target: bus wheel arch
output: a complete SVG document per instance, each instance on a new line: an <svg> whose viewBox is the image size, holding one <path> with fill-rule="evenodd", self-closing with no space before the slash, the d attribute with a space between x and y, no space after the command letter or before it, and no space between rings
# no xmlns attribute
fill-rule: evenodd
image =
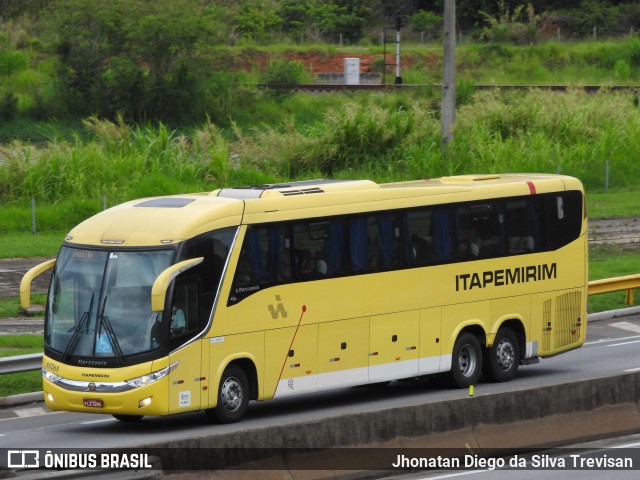
<svg viewBox="0 0 640 480"><path fill-rule="evenodd" d="M484 336L484 332L480 326L471 326L464 329L459 333L454 343L452 354L452 360L451 369L449 373L450 383L454 386L460 388L464 388L477 383L482 373L483 358L481 341L483 343Z"/></svg>
<svg viewBox="0 0 640 480"><path fill-rule="evenodd" d="M524 328L519 320L513 320L505 322L501 325L496 334L492 346L484 349L484 361L483 372L486 379L495 382L504 382L511 381L516 375L525 347L525 333Z"/></svg>
<svg viewBox="0 0 640 480"><path fill-rule="evenodd" d="M257 398L257 376L254 364L248 359L239 359L233 361L226 366L220 378L217 388L217 402L215 407L205 410L207 416L218 423L224 424L237 422L243 418L246 412L248 406L249 400Z"/></svg>
<svg viewBox="0 0 640 480"><path fill-rule="evenodd" d="M251 359L247 358L239 358L230 363L230 365L234 364L238 366L243 369L247 377L249 390L249 400L258 400L258 382L257 371L256 367L254 363Z"/></svg>

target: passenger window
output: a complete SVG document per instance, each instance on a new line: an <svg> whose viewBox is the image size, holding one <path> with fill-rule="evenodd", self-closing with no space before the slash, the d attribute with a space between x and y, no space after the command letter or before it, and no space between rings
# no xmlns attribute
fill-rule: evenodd
<svg viewBox="0 0 640 480"><path fill-rule="evenodd" d="M399 267L401 263L400 246L400 223L396 214L384 212L373 215L364 215L351 217L349 224L351 269L354 273L377 272Z"/></svg>
<svg viewBox="0 0 640 480"><path fill-rule="evenodd" d="M458 238L457 255L459 259L489 258L497 256L503 252L502 241L503 218L498 203L480 203L460 206L457 210L458 218Z"/></svg>
<svg viewBox="0 0 640 480"><path fill-rule="evenodd" d="M549 249L553 250L560 248L579 237L583 217L582 209L583 203L582 193L579 191L567 191L559 193L545 196L545 206L548 229L548 233Z"/></svg>
<svg viewBox="0 0 640 480"><path fill-rule="evenodd" d="M539 230L542 222L539 216L539 210L534 202L534 197L528 197L524 198L512 199L507 200L505 206L506 226L507 248L509 254L520 254L538 251L542 249Z"/></svg>
<svg viewBox="0 0 640 480"><path fill-rule="evenodd" d="M451 224L448 209L439 207L410 210L404 214L404 227L405 263L410 266L419 266L445 262L450 260L452 256L452 241Z"/></svg>
<svg viewBox="0 0 640 480"><path fill-rule="evenodd" d="M432 213L431 209L421 209L407 212L405 216L406 233L405 237L409 239L408 246L405 250L406 263L409 265L426 265L436 262L434 239L431 234L432 230Z"/></svg>
<svg viewBox="0 0 640 480"><path fill-rule="evenodd" d="M330 235L330 222L317 219L316 220L303 222L294 224L293 230L294 255L296 278L298 280L305 280L321 278L327 275L328 269L328 265L326 257L327 241Z"/></svg>
<svg viewBox="0 0 640 480"><path fill-rule="evenodd" d="M291 259L291 244L288 228L285 224L269 224L257 226L248 226L234 276L229 304L235 303L263 287L291 281L292 276Z"/></svg>

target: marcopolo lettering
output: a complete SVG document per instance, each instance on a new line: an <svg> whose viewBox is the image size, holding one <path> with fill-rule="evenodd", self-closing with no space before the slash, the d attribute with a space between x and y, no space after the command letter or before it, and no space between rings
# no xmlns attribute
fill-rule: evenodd
<svg viewBox="0 0 640 480"><path fill-rule="evenodd" d="M493 286L497 287L510 285L548 280L557 278L557 263L534 265L511 268L492 270L481 272L468 273L456 275L455 280L456 291L463 291L475 289L481 289Z"/></svg>

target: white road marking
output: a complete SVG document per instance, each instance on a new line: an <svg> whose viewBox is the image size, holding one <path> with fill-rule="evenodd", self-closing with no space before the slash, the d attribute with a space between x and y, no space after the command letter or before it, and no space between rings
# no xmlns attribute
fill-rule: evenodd
<svg viewBox="0 0 640 480"><path fill-rule="evenodd" d="M637 368L627 369L623 371L625 372L631 372L640 371L640 367L638 367Z"/></svg>
<svg viewBox="0 0 640 480"><path fill-rule="evenodd" d="M112 422L117 420L113 418L106 418L108 419L104 419L89 421L85 421L79 423L83 424L95 424L97 423Z"/></svg>
<svg viewBox="0 0 640 480"><path fill-rule="evenodd" d="M640 343L640 340L634 340L636 341L621 342L623 343L610 344L606 345L609 347L613 347L625 345L637 343Z"/></svg>
<svg viewBox="0 0 640 480"><path fill-rule="evenodd" d="M618 338L607 338L594 341L590 342L585 342L584 345L592 345L610 342L614 342L618 341L636 339L640 338L640 334L635 336L626 337Z"/></svg>
<svg viewBox="0 0 640 480"><path fill-rule="evenodd" d="M612 446L608 448L634 448L640 446L640 442L636 442L638 443L633 443L622 445Z"/></svg>
<svg viewBox="0 0 640 480"><path fill-rule="evenodd" d="M17 416L21 418L31 417L44 415L47 413L44 409L40 407L35 407L37 408L29 408L25 409L15 410L14 411Z"/></svg>
<svg viewBox="0 0 640 480"><path fill-rule="evenodd" d="M611 326L624 330L633 332L638 333L640 333L640 325L632 324L634 323L624 322L618 322L616 323L612 323Z"/></svg>
<svg viewBox="0 0 640 480"><path fill-rule="evenodd" d="M18 410L13 410L16 415L15 417L11 417L3 418L0 419L0 422L14 420L21 418L25 418L31 416L35 416L57 414L64 413L66 412L58 411L47 411L43 409L41 414L33 415L22 415L18 414Z"/></svg>

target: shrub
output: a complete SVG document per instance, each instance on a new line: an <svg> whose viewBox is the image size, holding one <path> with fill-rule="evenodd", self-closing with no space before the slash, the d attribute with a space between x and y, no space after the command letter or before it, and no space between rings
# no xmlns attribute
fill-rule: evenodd
<svg viewBox="0 0 640 480"><path fill-rule="evenodd" d="M18 51L10 51L6 50L4 51L0 51L0 76L7 76L24 69L28 67L28 57L24 52Z"/></svg>
<svg viewBox="0 0 640 480"><path fill-rule="evenodd" d="M6 92L0 101L0 119L4 121L8 121L14 118L18 108L18 98L11 92Z"/></svg>

